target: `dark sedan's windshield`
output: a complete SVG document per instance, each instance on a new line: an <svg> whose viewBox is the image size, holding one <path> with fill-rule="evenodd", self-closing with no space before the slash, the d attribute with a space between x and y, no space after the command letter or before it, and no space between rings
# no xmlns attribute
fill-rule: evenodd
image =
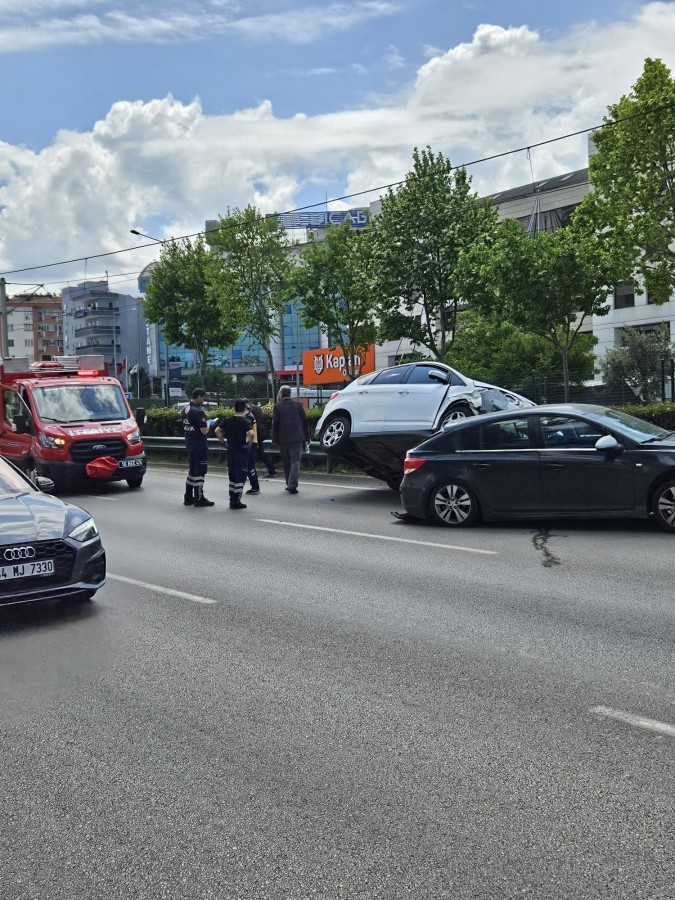
<svg viewBox="0 0 675 900"><path fill-rule="evenodd" d="M0 497L20 493L30 492L33 488L20 473L4 460L0 460Z"/></svg>
<svg viewBox="0 0 675 900"><path fill-rule="evenodd" d="M37 388L33 394L37 413L42 421L64 423L85 422L118 421L128 418L128 412L123 395L119 386L112 384L74 384Z"/></svg>
<svg viewBox="0 0 675 900"><path fill-rule="evenodd" d="M606 409L601 413L588 413L589 417L600 424L608 427L637 442L644 443L665 437L668 433L661 427L614 409Z"/></svg>

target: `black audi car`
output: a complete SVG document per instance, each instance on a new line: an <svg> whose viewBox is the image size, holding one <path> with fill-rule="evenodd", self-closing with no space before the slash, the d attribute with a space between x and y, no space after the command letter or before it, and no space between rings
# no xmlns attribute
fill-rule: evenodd
<svg viewBox="0 0 675 900"><path fill-rule="evenodd" d="M94 521L86 511L45 493L7 460L0 456L0 606L38 601L71 598L81 600L89 600L105 582L106 570L105 552ZM53 486L49 479L37 478L45 490Z"/></svg>
<svg viewBox="0 0 675 900"><path fill-rule="evenodd" d="M432 518L441 525L454 527L469 526L478 520L583 517L624 517L643 518L651 515L663 530L675 533L675 433L612 408L577 404L543 406L491 414L449 424L444 430L407 453L401 490L402 503L408 514L420 518Z"/></svg>

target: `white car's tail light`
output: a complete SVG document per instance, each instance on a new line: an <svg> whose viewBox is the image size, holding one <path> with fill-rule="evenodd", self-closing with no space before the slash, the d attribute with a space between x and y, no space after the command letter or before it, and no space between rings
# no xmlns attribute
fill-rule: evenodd
<svg viewBox="0 0 675 900"><path fill-rule="evenodd" d="M339 396L340 395L340 391L335 391L330 395L329 402L333 400Z"/></svg>

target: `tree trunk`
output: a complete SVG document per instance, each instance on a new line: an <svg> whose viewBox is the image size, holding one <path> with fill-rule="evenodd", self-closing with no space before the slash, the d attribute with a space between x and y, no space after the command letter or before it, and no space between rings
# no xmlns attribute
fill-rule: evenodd
<svg viewBox="0 0 675 900"><path fill-rule="evenodd" d="M274 365L272 353L269 346L264 346L267 359L269 372L272 377L272 399L273 403L276 403L277 389L276 371Z"/></svg>
<svg viewBox="0 0 675 900"><path fill-rule="evenodd" d="M560 347L560 350L562 361L564 396L565 403L569 401L569 364L568 355L569 347L567 345Z"/></svg>

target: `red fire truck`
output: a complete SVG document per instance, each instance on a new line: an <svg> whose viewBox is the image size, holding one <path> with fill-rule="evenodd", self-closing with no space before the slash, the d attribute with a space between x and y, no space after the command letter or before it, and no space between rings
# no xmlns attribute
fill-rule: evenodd
<svg viewBox="0 0 675 900"><path fill-rule="evenodd" d="M5 359L0 369L0 453L16 464L34 480L37 475L49 477L57 487L79 479L125 480L130 488L140 488L146 469L146 459L139 426L144 423L144 411L139 409L134 418L120 381L108 375L103 356L58 357L52 361L31 363L26 359Z"/></svg>

